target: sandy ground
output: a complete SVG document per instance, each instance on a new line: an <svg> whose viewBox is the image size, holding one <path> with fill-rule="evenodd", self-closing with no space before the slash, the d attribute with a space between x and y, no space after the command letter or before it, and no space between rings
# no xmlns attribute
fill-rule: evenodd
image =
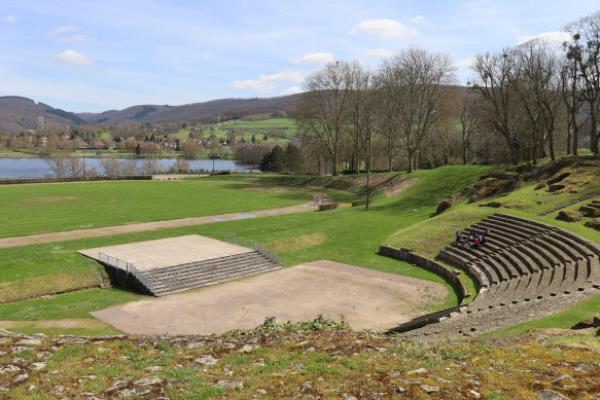
<svg viewBox="0 0 600 400"><path fill-rule="evenodd" d="M176 295L133 302L94 312L93 316L127 333L144 335L163 334L218 334L234 329L250 329L262 323L266 317L275 317L279 321L302 321L313 320L319 313L330 319L344 319L355 329L372 329L380 331L391 328L424 312L423 307L434 302L442 302L447 294L447 289L440 284L328 261L317 261L287 268L273 272Z"/></svg>
<svg viewBox="0 0 600 400"><path fill-rule="evenodd" d="M84 328L97 329L106 327L105 323L92 319L64 319L62 320L52 320L30 321L0 321L0 329L29 328Z"/></svg>
<svg viewBox="0 0 600 400"><path fill-rule="evenodd" d="M129 233L149 231L221 222L243 219L256 218L313 211L317 208L312 201L304 204L281 208L264 210L244 213L235 213L212 216L195 217L143 223L134 223L108 227L88 229L84 229L62 232L57 232L24 236L4 238L0 239L0 248L5 248L22 246L34 244L50 243L64 241Z"/></svg>
<svg viewBox="0 0 600 400"><path fill-rule="evenodd" d="M235 255L255 251L253 249L198 235L187 235L171 238L154 240L82 250L78 251L79 253L98 260L101 253L132 264L140 271L144 271L206 260L221 257Z"/></svg>

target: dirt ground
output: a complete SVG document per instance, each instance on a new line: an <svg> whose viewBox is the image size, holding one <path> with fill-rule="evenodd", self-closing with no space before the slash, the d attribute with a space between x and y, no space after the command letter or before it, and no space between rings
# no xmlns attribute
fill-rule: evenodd
<svg viewBox="0 0 600 400"><path fill-rule="evenodd" d="M443 302L448 290L440 284L328 261L317 261L286 268L273 272L213 286L186 293L128 303L91 313L97 318L127 333L144 335L167 334L218 334L234 329L250 329L262 323L266 317L274 317L279 321L301 321L312 320L319 314L331 319L343 319L355 329L387 330L424 312L424 307L436 302Z"/></svg>

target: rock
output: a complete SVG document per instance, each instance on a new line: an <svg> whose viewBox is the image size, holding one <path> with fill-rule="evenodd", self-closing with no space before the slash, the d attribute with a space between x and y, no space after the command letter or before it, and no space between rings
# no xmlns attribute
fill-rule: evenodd
<svg viewBox="0 0 600 400"><path fill-rule="evenodd" d="M216 387L221 389L232 390L239 390L243 389L243 382L237 381L219 380L215 386Z"/></svg>
<svg viewBox="0 0 600 400"><path fill-rule="evenodd" d="M246 344L238 351L245 354L252 352L258 348L258 347L259 346L255 345Z"/></svg>
<svg viewBox="0 0 600 400"><path fill-rule="evenodd" d="M563 210L559 212L557 217L555 218L558 220L569 222L574 222L579 221L581 220L581 216L578 212L574 211L567 210Z"/></svg>
<svg viewBox="0 0 600 400"><path fill-rule="evenodd" d="M256 390L256 393L260 395L266 395L267 393L267 391L263 389L260 388Z"/></svg>
<svg viewBox="0 0 600 400"><path fill-rule="evenodd" d="M161 366L152 366L145 368L146 371L151 372L157 372L162 370L164 368Z"/></svg>
<svg viewBox="0 0 600 400"><path fill-rule="evenodd" d="M11 373L20 372L21 370L22 369L14 365L9 364L7 365L0 365L0 375Z"/></svg>
<svg viewBox="0 0 600 400"><path fill-rule="evenodd" d="M307 391L312 389L312 382L308 381L307 381L303 383L302 386L301 390L303 391Z"/></svg>
<svg viewBox="0 0 600 400"><path fill-rule="evenodd" d="M594 316L592 320L590 321L583 321L578 323L571 327L571 329L576 330L582 329L595 328L600 327L600 316Z"/></svg>
<svg viewBox="0 0 600 400"><path fill-rule="evenodd" d="M45 362L35 362L31 364L30 364L28 368L33 371L38 371L45 368L47 365L47 363Z"/></svg>
<svg viewBox="0 0 600 400"><path fill-rule="evenodd" d="M547 389L543 389L545 390L540 390L536 392L536 395L539 400L568 400L568 398L557 392L553 390Z"/></svg>
<svg viewBox="0 0 600 400"><path fill-rule="evenodd" d="M548 191L551 192L556 192L561 190L565 188L567 186L563 184L554 184L548 186Z"/></svg>
<svg viewBox="0 0 600 400"><path fill-rule="evenodd" d="M481 204L480 207L498 208L502 207L502 203L501 203L497 201L491 201L493 202L484 203L486 204Z"/></svg>
<svg viewBox="0 0 600 400"><path fill-rule="evenodd" d="M433 215L435 216L439 215L447 210L452 207L453 203L453 199L449 198L445 199L444 199L439 203L435 212Z"/></svg>
<svg viewBox="0 0 600 400"><path fill-rule="evenodd" d="M1 357L7 354L5 351L0 351L0 357Z"/></svg>
<svg viewBox="0 0 600 400"><path fill-rule="evenodd" d="M358 400L357 397L350 395L344 393L343 395L342 393L342 400Z"/></svg>
<svg viewBox="0 0 600 400"><path fill-rule="evenodd" d="M420 385L420 386L425 392L429 394L437 392L439 392L439 387L431 385L423 384Z"/></svg>
<svg viewBox="0 0 600 400"><path fill-rule="evenodd" d="M35 339L31 338L32 339L22 339L16 342L16 345L19 346L41 346L43 343L43 341L39 339Z"/></svg>
<svg viewBox="0 0 600 400"><path fill-rule="evenodd" d="M65 387L61 385L56 385L58 386L54 386L50 391L50 395L51 394L58 397L63 395L62 394L64 393Z"/></svg>
<svg viewBox="0 0 600 400"><path fill-rule="evenodd" d="M548 186L549 185L552 185L562 181L563 180L571 175L569 172L564 172L554 177L547 181Z"/></svg>
<svg viewBox="0 0 600 400"><path fill-rule="evenodd" d="M600 218L597 218L593 220L586 223L585 226L596 230L600 231Z"/></svg>
<svg viewBox="0 0 600 400"><path fill-rule="evenodd" d="M423 368L417 368L419 369L412 370L407 372L407 375L413 375L422 374L426 374L428 372L427 369Z"/></svg>
<svg viewBox="0 0 600 400"><path fill-rule="evenodd" d="M406 391L406 389L400 386L396 386L395 388L395 392L399 394L405 393Z"/></svg>
<svg viewBox="0 0 600 400"><path fill-rule="evenodd" d="M480 393L479 393L476 391L471 389L470 391L469 389L469 394L473 397L477 399L479 399L481 397Z"/></svg>
<svg viewBox="0 0 600 400"><path fill-rule="evenodd" d="M138 394L136 390L134 389L124 389L119 392L118 397L121 398L138 397Z"/></svg>
<svg viewBox="0 0 600 400"><path fill-rule="evenodd" d="M219 359L212 357L214 356L209 355L205 355L205 356L198 358L194 359L194 362L200 364L208 366L216 365L219 361Z"/></svg>
<svg viewBox="0 0 600 400"><path fill-rule="evenodd" d="M23 373L16 376L13 380L13 384L19 384L25 382L28 378L29 380L29 376L27 373Z"/></svg>
<svg viewBox="0 0 600 400"><path fill-rule="evenodd" d="M140 386L149 386L158 385L162 383L163 382L162 378L157 377L155 376L151 376L153 377L148 377L142 378L134 382L135 385Z"/></svg>

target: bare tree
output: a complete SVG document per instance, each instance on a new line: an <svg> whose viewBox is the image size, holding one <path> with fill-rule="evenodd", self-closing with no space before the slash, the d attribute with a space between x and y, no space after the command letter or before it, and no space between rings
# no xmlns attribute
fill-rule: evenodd
<svg viewBox="0 0 600 400"><path fill-rule="evenodd" d="M583 103L581 95L581 81L579 78L579 64L577 60L578 48L569 42L566 42L562 44L565 52L565 59L562 64L560 71L560 79L562 99L566 109L567 115L567 154L573 153L574 155L578 155L578 140L580 128L583 124L581 114ZM579 35L576 33L572 39L576 43L579 39Z"/></svg>
<svg viewBox="0 0 600 400"><path fill-rule="evenodd" d="M446 54L438 53L432 53L420 48L410 48L393 57L390 61L394 76L398 83L396 86L399 90L395 95L400 104L399 123L399 131L408 156L408 173L418 168L417 157L423 143L440 117L441 85L452 83L454 76L454 69L450 58Z"/></svg>
<svg viewBox="0 0 600 400"><path fill-rule="evenodd" d="M309 135L314 137L327 151L331 165L332 175L338 175L338 168L340 160L340 146L347 129L346 124L349 112L352 83L352 76L350 64L343 61L327 64L323 69L311 75L306 82L306 91L302 96L298 114L299 127Z"/></svg>
<svg viewBox="0 0 600 400"><path fill-rule="evenodd" d="M531 161L535 164L538 158L545 154L544 145L548 144L551 160L555 160L554 138L561 112L562 99L560 90L561 84L560 63L555 51L549 48L547 44L538 40L532 40L521 45L515 51L515 88L528 122L525 129L529 132L530 152Z"/></svg>
<svg viewBox="0 0 600 400"><path fill-rule="evenodd" d="M459 116L461 135L461 140L462 160L465 165L469 163L470 157L472 150L472 142L473 138L480 126L480 116L478 110L478 99L469 91L462 94L459 103L460 110Z"/></svg>
<svg viewBox="0 0 600 400"><path fill-rule="evenodd" d="M569 59L576 63L578 67L579 78L581 81L581 94L582 98L589 106L590 111L589 116L591 124L590 131L590 150L595 154L599 154L599 135L598 130L600 119L600 12L596 12L571 24L565 28L567 32L571 33L572 41L567 45L568 51L567 55Z"/></svg>
<svg viewBox="0 0 600 400"><path fill-rule="evenodd" d="M516 163L521 160L521 144L514 129L516 117L513 112L516 94L514 88L515 57L511 50L506 49L501 54L494 54L488 53L477 56L473 67L478 79L477 86L483 97L483 108L488 114L496 132L503 138L509 151L511 162Z"/></svg>
<svg viewBox="0 0 600 400"><path fill-rule="evenodd" d="M376 124L381 135L384 141L387 155L387 161L388 171L393 172L393 163L397 150L400 146L400 131L399 127L400 121L399 115L402 106L399 94L402 90L400 81L396 76L396 69L391 61L386 60L375 77L375 86L379 105L377 109L378 113Z"/></svg>

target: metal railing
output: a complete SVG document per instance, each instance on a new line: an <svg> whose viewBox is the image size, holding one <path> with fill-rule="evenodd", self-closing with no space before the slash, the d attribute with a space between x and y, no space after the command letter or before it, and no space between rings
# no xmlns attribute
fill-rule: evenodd
<svg viewBox="0 0 600 400"><path fill-rule="evenodd" d="M280 258L272 251L261 245L257 242L253 240L245 238L238 237L233 235L225 235L223 240L230 243L235 244L246 247L252 248L259 253L280 267L282 264Z"/></svg>
<svg viewBox="0 0 600 400"><path fill-rule="evenodd" d="M113 257L101 252L99 252L98 260L102 263L115 268L120 269L133 276L143 285L151 292L153 288L152 282L145 277L142 272L137 269L133 263L130 263L115 257Z"/></svg>

